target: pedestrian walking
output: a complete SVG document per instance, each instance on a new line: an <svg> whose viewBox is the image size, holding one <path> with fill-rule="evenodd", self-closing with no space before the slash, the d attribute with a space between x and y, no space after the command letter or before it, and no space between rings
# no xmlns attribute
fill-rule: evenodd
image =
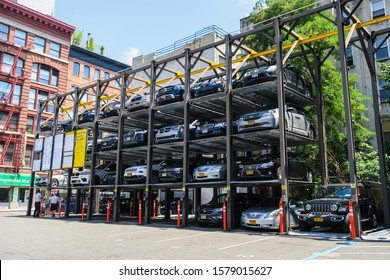
<svg viewBox="0 0 390 280"><path fill-rule="evenodd" d="M34 199L35 197L35 202L34 206L35 206L33 217L39 217L40 210L41 204L41 200L42 196L40 190L37 190Z"/></svg>
<svg viewBox="0 0 390 280"><path fill-rule="evenodd" d="M58 197L54 192L49 199L50 199L50 210L53 218L54 216L55 218L55 215L58 209L58 205L59 199Z"/></svg>

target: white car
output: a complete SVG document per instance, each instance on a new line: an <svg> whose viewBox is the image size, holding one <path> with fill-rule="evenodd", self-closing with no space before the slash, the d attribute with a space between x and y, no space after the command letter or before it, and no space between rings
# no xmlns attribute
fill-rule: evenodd
<svg viewBox="0 0 390 280"><path fill-rule="evenodd" d="M52 182L51 186L54 187L67 186L67 182L68 174L65 172L57 175L53 175L52 178ZM42 186L47 187L48 185L48 177L46 176L44 177L42 177L38 178L36 182L38 186Z"/></svg>
<svg viewBox="0 0 390 280"><path fill-rule="evenodd" d="M90 171L88 170L84 170L82 171L78 171L73 173L71 177L71 184L72 186L77 185L89 185L90 179Z"/></svg>

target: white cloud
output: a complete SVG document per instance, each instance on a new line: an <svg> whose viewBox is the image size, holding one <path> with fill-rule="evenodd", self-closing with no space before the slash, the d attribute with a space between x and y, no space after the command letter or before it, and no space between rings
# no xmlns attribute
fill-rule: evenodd
<svg viewBox="0 0 390 280"><path fill-rule="evenodd" d="M132 65L132 59L137 56L142 54L141 53L140 50L136 48L129 48L128 50L123 52L124 58L125 63L131 65Z"/></svg>

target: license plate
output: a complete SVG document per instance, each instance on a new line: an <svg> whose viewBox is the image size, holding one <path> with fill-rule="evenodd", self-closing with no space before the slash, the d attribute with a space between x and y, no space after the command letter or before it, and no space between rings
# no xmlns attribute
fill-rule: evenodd
<svg viewBox="0 0 390 280"><path fill-rule="evenodd" d="M253 170L247 170L246 173L246 175L253 175L254 174Z"/></svg>
<svg viewBox="0 0 390 280"><path fill-rule="evenodd" d="M321 217L316 217L318 218L314 218L314 222L322 222L325 220Z"/></svg>
<svg viewBox="0 0 390 280"><path fill-rule="evenodd" d="M105 146L108 144L106 143L101 144L104 146Z"/></svg>
<svg viewBox="0 0 390 280"><path fill-rule="evenodd" d="M76 180L76 183L80 183L80 180Z"/></svg>
<svg viewBox="0 0 390 280"><path fill-rule="evenodd" d="M128 137L124 140L129 141L132 139L129 137Z"/></svg>
<svg viewBox="0 0 390 280"><path fill-rule="evenodd" d="M166 177L167 175L167 173L162 173L162 177Z"/></svg>
<svg viewBox="0 0 390 280"><path fill-rule="evenodd" d="M129 173L128 172L127 177L132 177L132 175L133 174Z"/></svg>
<svg viewBox="0 0 390 280"><path fill-rule="evenodd" d="M249 220L249 224L252 225L256 225L257 224L255 220Z"/></svg>
<svg viewBox="0 0 390 280"><path fill-rule="evenodd" d="M251 120L250 121L249 120L247 124L250 125L254 125L255 123L255 121Z"/></svg>
<svg viewBox="0 0 390 280"><path fill-rule="evenodd" d="M107 113L111 111L110 109L107 109Z"/></svg>
<svg viewBox="0 0 390 280"><path fill-rule="evenodd" d="M206 177L204 173L200 173L199 172L198 177Z"/></svg>
<svg viewBox="0 0 390 280"><path fill-rule="evenodd" d="M83 120L83 117L80 117L79 120Z"/></svg>
<svg viewBox="0 0 390 280"><path fill-rule="evenodd" d="M200 215L200 219L203 220L207 219L207 216L205 215Z"/></svg>

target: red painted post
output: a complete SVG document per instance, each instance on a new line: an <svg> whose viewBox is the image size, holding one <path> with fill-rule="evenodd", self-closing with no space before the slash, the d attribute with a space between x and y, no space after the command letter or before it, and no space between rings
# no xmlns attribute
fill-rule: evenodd
<svg viewBox="0 0 390 280"><path fill-rule="evenodd" d="M283 216L283 207L282 200L280 200L279 207L279 212L280 228L280 234L284 234L284 226L283 219L284 221Z"/></svg>
<svg viewBox="0 0 390 280"><path fill-rule="evenodd" d="M154 213L154 217L158 216L157 215L157 204L155 199L153 205Z"/></svg>
<svg viewBox="0 0 390 280"><path fill-rule="evenodd" d="M82 221L84 221L85 207L85 203L83 199L82 204Z"/></svg>
<svg viewBox="0 0 390 280"><path fill-rule="evenodd" d="M40 200L40 205L39 216L41 219L42 215L42 208L43 202L41 198Z"/></svg>
<svg viewBox="0 0 390 280"><path fill-rule="evenodd" d="M61 215L62 205L62 200L60 200L59 203L58 215L58 219L60 219Z"/></svg>
<svg viewBox="0 0 390 280"><path fill-rule="evenodd" d="M133 200L130 200L130 205L129 214L130 218L133 214Z"/></svg>
<svg viewBox="0 0 390 280"><path fill-rule="evenodd" d="M353 211L352 203L350 200L348 204L349 210L350 227L351 231L351 236L354 240L356 238L355 225Z"/></svg>
<svg viewBox="0 0 390 280"><path fill-rule="evenodd" d="M177 222L177 227L180 228L180 224L181 220L180 215L181 214L180 211L180 198L178 201L178 206L177 211L178 215Z"/></svg>
<svg viewBox="0 0 390 280"><path fill-rule="evenodd" d="M107 203L106 219L106 222L110 222L110 218L111 206L111 200L108 200Z"/></svg>
<svg viewBox="0 0 390 280"><path fill-rule="evenodd" d="M227 229L227 220L226 205L226 201L223 201L223 218L222 216L223 220L223 230L226 231Z"/></svg>
<svg viewBox="0 0 390 280"><path fill-rule="evenodd" d="M141 226L142 222L142 201L143 200L139 199L139 207L138 218L139 218L138 222Z"/></svg>

